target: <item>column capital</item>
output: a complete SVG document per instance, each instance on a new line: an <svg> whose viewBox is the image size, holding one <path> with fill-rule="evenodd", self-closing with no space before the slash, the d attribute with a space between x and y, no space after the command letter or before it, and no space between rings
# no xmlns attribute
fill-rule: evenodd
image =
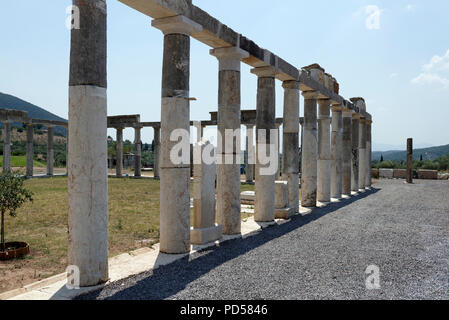
<svg viewBox="0 0 449 320"><path fill-rule="evenodd" d="M295 80L286 80L288 81L283 81L282 86L285 89L295 89L299 90L300 88L300 82Z"/></svg>
<svg viewBox="0 0 449 320"><path fill-rule="evenodd" d="M326 104L330 106L331 104L331 100L328 98L320 98L319 97L318 102L322 104Z"/></svg>
<svg viewBox="0 0 449 320"><path fill-rule="evenodd" d="M360 114L355 112L352 113L352 118L355 120L360 120Z"/></svg>
<svg viewBox="0 0 449 320"><path fill-rule="evenodd" d="M343 110L343 106L339 104L332 104L331 106L331 110L334 112L342 112Z"/></svg>
<svg viewBox="0 0 449 320"><path fill-rule="evenodd" d="M303 92L302 93L303 97L307 100L317 99L319 95L317 91L305 91Z"/></svg>
<svg viewBox="0 0 449 320"><path fill-rule="evenodd" d="M178 16L156 19L151 22L152 26L162 31L164 35L173 34L181 34L185 35L190 36L195 33L201 32L203 29L201 25L197 23L182 15L178 15Z"/></svg>
<svg viewBox="0 0 449 320"><path fill-rule="evenodd" d="M343 109L343 117L346 118L352 118L354 113L352 110L348 109Z"/></svg>
<svg viewBox="0 0 449 320"><path fill-rule="evenodd" d="M210 49L210 54L216 57L219 61L219 71L225 70L236 71L240 71L240 64L243 59L249 57L249 53L237 47L224 47L222 48Z"/></svg>
<svg viewBox="0 0 449 320"><path fill-rule="evenodd" d="M270 78L275 78L276 74L276 70L273 68L269 66L265 66L267 67L259 67L251 69L251 72L260 78L265 78L263 77Z"/></svg>

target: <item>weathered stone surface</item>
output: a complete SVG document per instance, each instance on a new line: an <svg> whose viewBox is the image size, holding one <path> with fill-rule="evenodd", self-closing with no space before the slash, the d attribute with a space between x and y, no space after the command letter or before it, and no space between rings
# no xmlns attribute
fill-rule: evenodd
<svg viewBox="0 0 449 320"><path fill-rule="evenodd" d="M367 164L366 157L367 156L366 151L366 118L362 117L361 118L359 124L359 190L365 190L365 186L367 170L366 168Z"/></svg>
<svg viewBox="0 0 449 320"><path fill-rule="evenodd" d="M182 34L169 34L164 36L164 55L163 62L162 85L162 97L185 98L189 98L189 87L190 65L190 37Z"/></svg>
<svg viewBox="0 0 449 320"><path fill-rule="evenodd" d="M135 159L134 168L134 176L136 177L140 177L141 175L141 153L142 149L141 142L141 129L140 127L136 127L135 129L134 127L135 132L134 147L134 155Z"/></svg>
<svg viewBox="0 0 449 320"><path fill-rule="evenodd" d="M275 184L275 207L276 209L280 208L284 208L288 206L288 182L286 181L276 181Z"/></svg>
<svg viewBox="0 0 449 320"><path fill-rule="evenodd" d="M80 0L74 0L73 5L79 7L80 29L71 29L70 74L69 86L89 85L107 88L107 49L106 45L107 37L107 30L106 25L107 15L106 0L94 0L90 1Z"/></svg>
<svg viewBox="0 0 449 320"><path fill-rule="evenodd" d="M406 177L407 183L413 183L413 138L412 140L411 138L407 140L407 162Z"/></svg>
<svg viewBox="0 0 449 320"><path fill-rule="evenodd" d="M407 173L406 169L394 169L393 176L393 178L398 179L406 179L407 175Z"/></svg>
<svg viewBox="0 0 449 320"><path fill-rule="evenodd" d="M240 164L218 164L217 177L217 223L222 225L224 235L229 235L241 234L241 217L240 194Z"/></svg>
<svg viewBox="0 0 449 320"><path fill-rule="evenodd" d="M283 174L299 173L299 137L298 133L285 133L284 131L283 136Z"/></svg>
<svg viewBox="0 0 449 320"><path fill-rule="evenodd" d="M393 179L394 175L394 170L392 169L385 169L381 168L380 170L379 168L379 176L380 178Z"/></svg>
<svg viewBox="0 0 449 320"><path fill-rule="evenodd" d="M418 179L434 180L438 180L438 171L436 170L426 170L420 169L422 170L418 170Z"/></svg>
<svg viewBox="0 0 449 320"><path fill-rule="evenodd" d="M371 174L372 178L378 179L379 177L379 169L377 169L373 168L372 170L371 168Z"/></svg>
<svg viewBox="0 0 449 320"><path fill-rule="evenodd" d="M331 120L330 115L330 100L326 99L327 100L320 99L319 102L318 131L318 156L317 179L317 200L321 202L330 202L331 198L331 156L330 133L330 124Z"/></svg>
<svg viewBox="0 0 449 320"><path fill-rule="evenodd" d="M351 195L352 165L352 112L347 112L347 111L343 113L343 128L342 145L343 143L342 152L342 194L347 196Z"/></svg>
<svg viewBox="0 0 449 320"><path fill-rule="evenodd" d="M341 198L342 194L343 168L343 121L341 108L332 107L332 122L331 145L331 197L337 199Z"/></svg>
<svg viewBox="0 0 449 320"><path fill-rule="evenodd" d="M247 160L245 164L246 164L245 171L246 169L246 181L250 183L254 182L255 175L254 174L255 166L254 168L255 162L255 158L254 133L254 126L250 125L249 124L246 128L247 135L246 140L246 149L247 153L246 160Z"/></svg>
<svg viewBox="0 0 449 320"><path fill-rule="evenodd" d="M354 192L358 192L359 188L359 121L359 117L353 115L352 124L352 157L351 180L351 190Z"/></svg>

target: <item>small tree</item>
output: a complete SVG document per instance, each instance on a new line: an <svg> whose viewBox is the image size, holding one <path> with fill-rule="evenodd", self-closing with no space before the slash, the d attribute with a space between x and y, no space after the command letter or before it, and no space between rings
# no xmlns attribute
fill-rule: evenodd
<svg viewBox="0 0 449 320"><path fill-rule="evenodd" d="M25 202L29 201L33 201L32 192L23 187L25 178L19 176L19 175L7 172L9 173L2 173L0 176L0 201L1 223L1 243L0 250L5 252L5 238L4 217L7 212L10 216L15 217L17 209L19 209Z"/></svg>

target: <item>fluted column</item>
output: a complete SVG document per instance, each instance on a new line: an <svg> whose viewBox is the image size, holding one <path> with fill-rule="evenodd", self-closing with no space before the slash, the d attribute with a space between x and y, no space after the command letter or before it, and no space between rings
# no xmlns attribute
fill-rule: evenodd
<svg viewBox="0 0 449 320"><path fill-rule="evenodd" d="M134 176L137 177L141 177L141 147L141 127L135 127L134 130L135 130L134 149L134 158L135 162L134 167Z"/></svg>
<svg viewBox="0 0 449 320"><path fill-rule="evenodd" d="M211 49L210 53L218 59L219 63L219 81L218 104L218 123L217 128L219 137L217 149L217 155L219 160L217 166L217 223L222 224L223 234L228 235L240 234L241 230L240 182L240 156L241 150L240 146L241 106L241 77L240 72L242 59L248 57L248 53L236 47L230 47L226 48ZM233 135L237 129L237 136Z"/></svg>
<svg viewBox="0 0 449 320"><path fill-rule="evenodd" d="M274 220L275 216L274 207L275 209L275 178L276 170L271 163L264 164L260 155L265 155L271 159L275 157L271 152L277 153L276 148L272 150L271 146L275 146L277 142L272 140L271 131L275 131L275 71L270 67L261 67L250 70L252 73L258 76L257 105L256 128L256 147L257 145L256 158L255 191L255 222L270 222ZM273 169L271 173L269 169Z"/></svg>
<svg viewBox="0 0 449 320"><path fill-rule="evenodd" d="M33 124L26 124L27 133L26 152L26 176L29 177L33 177L33 172L34 152L34 128Z"/></svg>
<svg viewBox="0 0 449 320"><path fill-rule="evenodd" d="M366 173L366 118L365 116L361 116L359 124L359 192L365 192Z"/></svg>
<svg viewBox="0 0 449 320"><path fill-rule="evenodd" d="M317 201L325 203L331 201L331 154L330 131L331 118L330 115L330 99L319 99L318 102L319 106L318 119L318 145L317 190Z"/></svg>
<svg viewBox="0 0 449 320"><path fill-rule="evenodd" d="M164 46L162 80L161 134L160 182L160 251L164 253L173 254L185 253L190 251L190 140L186 137L174 140L171 134L176 133L190 135L190 105L189 96L190 64L190 37L192 33L201 32L202 26L183 16L175 16L153 20L152 26L161 30L164 34ZM171 150L180 147L181 158L177 159L171 156Z"/></svg>
<svg viewBox="0 0 449 320"><path fill-rule="evenodd" d="M352 163L351 170L351 191L357 193L358 193L359 189L359 131L360 115L357 113L353 113L352 116L352 150L351 148L352 155L351 159Z"/></svg>
<svg viewBox="0 0 449 320"><path fill-rule="evenodd" d="M47 129L47 175L49 176L53 176L54 172L54 129L52 126L48 126Z"/></svg>
<svg viewBox="0 0 449 320"><path fill-rule="evenodd" d="M302 160L302 181L301 190L302 192L301 207L315 207L317 199L317 157L318 153L317 120L317 100L318 94L314 91L308 91L301 94L304 96L304 122Z"/></svg>
<svg viewBox="0 0 449 320"><path fill-rule="evenodd" d="M246 166L246 182L249 183L253 183L254 181L254 172L255 156L254 135L254 125L247 125L246 128L247 135L246 140L247 161Z"/></svg>
<svg viewBox="0 0 449 320"><path fill-rule="evenodd" d="M3 155L3 172L5 173L10 172L11 168L11 122L7 121L3 122L5 134L4 134Z"/></svg>
<svg viewBox="0 0 449 320"><path fill-rule="evenodd" d="M116 128L116 177L122 177L123 173L123 128Z"/></svg>
<svg viewBox="0 0 449 320"><path fill-rule="evenodd" d="M331 146L331 198L338 199L342 198L343 180L343 124L342 109L341 105L332 105L332 123Z"/></svg>
<svg viewBox="0 0 449 320"><path fill-rule="evenodd" d="M283 178L288 181L289 195L289 207L294 208L293 213L297 213L299 210L299 148L299 132L300 120L299 122L300 101L299 82L295 81L283 81L284 95L284 107L283 116L284 120L283 127L283 167L282 165Z"/></svg>
<svg viewBox="0 0 449 320"><path fill-rule="evenodd" d="M343 112L343 120L342 149L342 194L347 197L351 196L352 172L352 150L353 152L352 143L352 127L353 111L346 109Z"/></svg>
<svg viewBox="0 0 449 320"><path fill-rule="evenodd" d="M69 142L68 211L68 264L78 267L81 287L98 285L108 280L108 196L107 173L107 145L105 141L107 134L107 97L106 28L107 12L105 0L74 0L73 4L79 9L80 23L80 29L71 29L70 79L69 86L69 131L71 135Z"/></svg>
<svg viewBox="0 0 449 320"><path fill-rule="evenodd" d="M154 151L153 158L154 156L153 163L153 170L155 180L160 178L160 153L161 149L160 142L160 127L154 127Z"/></svg>

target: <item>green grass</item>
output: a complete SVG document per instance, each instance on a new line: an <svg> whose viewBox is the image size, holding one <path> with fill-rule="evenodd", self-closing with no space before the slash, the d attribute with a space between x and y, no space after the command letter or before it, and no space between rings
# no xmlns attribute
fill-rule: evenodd
<svg viewBox="0 0 449 320"><path fill-rule="evenodd" d="M25 168L26 166L26 156L12 156L11 159L11 167L21 167ZM45 163L38 161L34 160L34 167L45 167L46 165ZM3 166L3 156L0 156L0 166Z"/></svg>

